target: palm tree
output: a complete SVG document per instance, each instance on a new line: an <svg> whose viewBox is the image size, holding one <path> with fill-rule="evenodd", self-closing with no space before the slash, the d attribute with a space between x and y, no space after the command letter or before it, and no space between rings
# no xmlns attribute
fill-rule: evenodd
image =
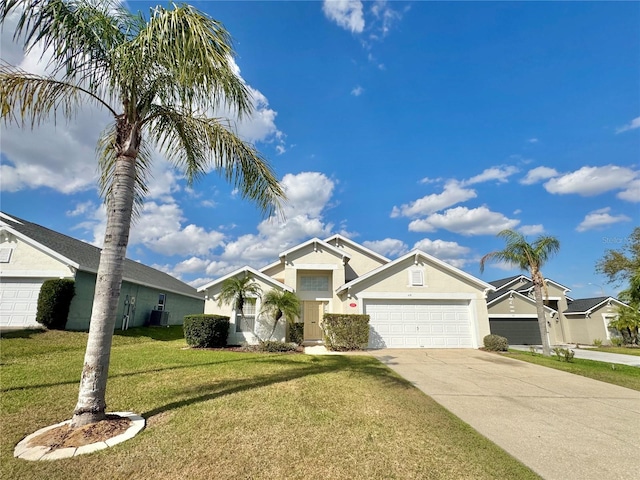
<svg viewBox="0 0 640 480"><path fill-rule="evenodd" d="M283 316L288 323L293 323L295 319L300 313L300 299L294 293L287 291L281 291L273 289L265 294L262 300L261 312L265 313L274 319L273 328L267 340L271 339L280 320Z"/></svg>
<svg viewBox="0 0 640 480"><path fill-rule="evenodd" d="M212 168L235 185L244 197L254 201L265 215L276 210L283 193L269 165L254 147L242 141L234 132L228 120L206 114L214 109L227 108L241 117L251 112L252 107L249 90L234 72L230 36L221 24L190 6L154 7L147 19L124 8L119 0L3 0L0 9L0 21L3 25L9 16L19 15L14 38L23 41L27 52L38 44L50 57L50 76L33 75L6 63L0 64L0 110L5 121L33 127L50 116L72 119L76 110L88 103L103 108L113 116L113 123L106 128L97 143L101 177L100 184L107 211L107 226L98 272L87 346L73 425L82 426L105 418L105 396L112 338L132 217L138 212L146 190L152 147L156 147L184 173L189 184Z"/></svg>
<svg viewBox="0 0 640 480"><path fill-rule="evenodd" d="M498 232L498 237L504 238L506 245L505 249L486 254L480 261L480 272L484 271L485 263L489 260L498 260L517 266L522 270L529 271L533 285L539 328L543 350L543 355L550 356L550 347L547 335L547 330L544 309L543 291L548 292L541 272L541 268L551 256L559 251L560 243L555 237L547 236L539 236L530 244L521 233L509 229Z"/></svg>
<svg viewBox="0 0 640 480"><path fill-rule="evenodd" d="M245 303L248 298L258 298L262 296L262 291L260 287L248 273L241 277L231 277L222 282L221 291L218 298L218 305L231 304L237 315L239 313L241 318L241 322L245 323L244 308Z"/></svg>

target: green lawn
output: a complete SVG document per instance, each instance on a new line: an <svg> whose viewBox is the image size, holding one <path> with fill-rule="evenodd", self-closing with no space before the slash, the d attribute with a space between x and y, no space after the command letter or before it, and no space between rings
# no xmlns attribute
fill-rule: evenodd
<svg viewBox="0 0 640 480"><path fill-rule="evenodd" d="M640 356L640 348L632 347L621 347L607 346L603 346L593 350L604 352L631 355L636 356Z"/></svg>
<svg viewBox="0 0 640 480"><path fill-rule="evenodd" d="M570 362L561 361L554 354L550 357L544 357L539 354L533 355L527 352L511 350L507 353L503 353L505 356L572 373L628 388L640 391L640 368L626 365L612 364L604 362L575 358Z"/></svg>
<svg viewBox="0 0 640 480"><path fill-rule="evenodd" d="M535 474L373 358L366 356L311 356L299 354L257 354L187 349L179 328L162 329L134 329L114 338L108 395L109 411L133 411L147 418L147 428L133 439L97 453L51 462L30 462L12 458L13 448L20 439L40 428L68 419L75 404L86 339L85 333L63 332L20 332L4 334L0 342L0 422L3 431L0 440L0 477L15 479L163 479L286 478L309 479L427 479L538 478Z"/></svg>

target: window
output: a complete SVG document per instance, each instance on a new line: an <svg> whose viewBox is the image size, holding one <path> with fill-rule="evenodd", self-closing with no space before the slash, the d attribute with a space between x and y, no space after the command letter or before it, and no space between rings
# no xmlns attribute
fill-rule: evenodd
<svg viewBox="0 0 640 480"><path fill-rule="evenodd" d="M254 332L256 313L256 298L249 298L245 300L243 308L243 312L237 311L236 314L236 332Z"/></svg>
<svg viewBox="0 0 640 480"><path fill-rule="evenodd" d="M0 248L0 263L9 263L13 249L11 248Z"/></svg>
<svg viewBox="0 0 640 480"><path fill-rule="evenodd" d="M413 286L423 286L424 284L424 279L423 270L421 269L413 269L409 271L409 277L410 285Z"/></svg>
<svg viewBox="0 0 640 480"><path fill-rule="evenodd" d="M326 276L301 276L300 279L300 291L321 291L325 292L329 291L329 278Z"/></svg>
<svg viewBox="0 0 640 480"><path fill-rule="evenodd" d="M158 302L156 310L160 310L161 311L165 309L166 295L167 294L159 294Z"/></svg>

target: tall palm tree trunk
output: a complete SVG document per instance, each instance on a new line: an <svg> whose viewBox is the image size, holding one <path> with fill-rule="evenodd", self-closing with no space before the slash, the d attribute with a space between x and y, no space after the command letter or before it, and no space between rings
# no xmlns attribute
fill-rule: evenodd
<svg viewBox="0 0 640 480"><path fill-rule="evenodd" d="M106 388L112 340L121 288L125 260L133 208L136 173L136 159L138 144L128 156L120 154L116 160L113 183L107 201L107 222L104 242L98 270L88 338L77 403L72 421L74 428L102 420L106 417Z"/></svg>
<svg viewBox="0 0 640 480"><path fill-rule="evenodd" d="M534 286L534 292L538 322L542 345L543 355L546 356L550 356L550 347L547 332L546 317L545 317L543 297L543 284L544 280L538 272L532 272L532 279Z"/></svg>

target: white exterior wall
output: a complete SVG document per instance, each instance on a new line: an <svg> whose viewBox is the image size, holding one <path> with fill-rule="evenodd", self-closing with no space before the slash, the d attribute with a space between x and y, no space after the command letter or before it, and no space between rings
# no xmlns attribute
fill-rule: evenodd
<svg viewBox="0 0 640 480"><path fill-rule="evenodd" d="M7 277L27 277L50 278L73 278L74 274L73 270L62 262L51 255L36 248L15 237L11 236L0 244L0 248L10 248L12 252L8 263L0 263L0 276Z"/></svg>

